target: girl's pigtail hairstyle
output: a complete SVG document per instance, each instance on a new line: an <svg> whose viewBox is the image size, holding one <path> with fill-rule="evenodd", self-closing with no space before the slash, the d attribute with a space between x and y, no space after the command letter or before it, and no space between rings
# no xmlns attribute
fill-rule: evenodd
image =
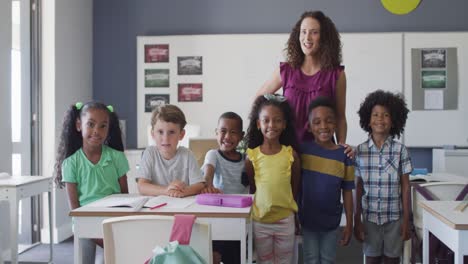
<svg viewBox="0 0 468 264"><path fill-rule="evenodd" d="M262 144L263 140L263 135L260 130L257 126L257 122L261 107L266 99L263 98L263 96L258 96L254 102L251 111L249 115L249 122L245 139L247 147L253 149Z"/></svg>
<svg viewBox="0 0 468 264"><path fill-rule="evenodd" d="M280 137L280 142L282 145L291 146L295 151L299 153L299 146L297 138L296 130L295 128L294 113L288 101L284 101L279 104L279 106L282 110L286 123L286 127L282 133Z"/></svg>
<svg viewBox="0 0 468 264"><path fill-rule="evenodd" d="M124 149L122 137L122 132L120 126L118 115L113 111L112 112L108 110L109 112L109 126L108 137L104 144L105 144L114 149L120 151L124 151Z"/></svg>
<svg viewBox="0 0 468 264"><path fill-rule="evenodd" d="M257 97L253 104L252 109L249 116L249 123L245 139L247 143L247 147L252 149L260 146L263 142L263 135L261 131L257 126L257 122L259 118L259 114L261 110L264 106L273 105L277 107L281 110L284 115L284 118L286 122L286 127L281 134L279 141L283 145L292 146L294 150L298 151L298 146L294 124L294 117L293 112L289 104L283 96L279 95L263 95ZM265 98L269 97L270 99Z"/></svg>
<svg viewBox="0 0 468 264"><path fill-rule="evenodd" d="M83 140L80 132L76 128L76 121L80 116L80 110L77 109L75 105L71 105L65 114L62 125L62 130L60 136L60 140L58 148L55 166L55 176L54 180L56 184L59 188L63 188L64 184L62 181L62 170L61 166L63 161L74 153L82 147L82 142Z"/></svg>
<svg viewBox="0 0 468 264"><path fill-rule="evenodd" d="M82 147L83 143L82 135L76 128L76 121L85 113L90 109L99 109L107 112L109 116L109 125L108 136L104 143L106 145L119 151L124 151L122 138L122 134L118 117L111 106L107 106L98 102L89 102L81 106L80 104L79 110L76 105L72 105L67 111L64 118L62 131L61 133L55 167L55 184L61 188L65 186L62 182L62 172L61 167L64 160L73 154Z"/></svg>

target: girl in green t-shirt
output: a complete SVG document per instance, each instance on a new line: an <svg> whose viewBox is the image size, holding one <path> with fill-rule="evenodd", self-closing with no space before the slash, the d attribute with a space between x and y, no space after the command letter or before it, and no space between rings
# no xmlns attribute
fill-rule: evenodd
<svg viewBox="0 0 468 264"><path fill-rule="evenodd" d="M115 193L128 193L126 174L129 169L128 161L125 157L119 120L112 107L96 102L89 102L85 104L79 102L71 106L67 111L64 118L55 168L55 182L61 188L65 187L67 192L69 204L72 210L94 201ZM91 240L87 239L80 239L83 249L84 263L94 263L95 253L95 244L103 247L102 239Z"/></svg>

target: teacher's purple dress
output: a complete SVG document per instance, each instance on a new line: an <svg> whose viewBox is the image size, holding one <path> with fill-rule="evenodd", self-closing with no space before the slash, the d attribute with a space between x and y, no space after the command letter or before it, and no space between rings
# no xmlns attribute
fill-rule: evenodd
<svg viewBox="0 0 468 264"><path fill-rule="evenodd" d="M325 96L335 100L336 83L340 74L344 69L344 65L331 70L321 70L311 76L304 74L300 68L296 69L292 68L288 63L282 62L280 65L280 72L283 89L283 94L287 99L295 114L295 127L299 142L301 142L312 137L312 136L307 130L308 124L308 108L311 101L320 96Z"/></svg>

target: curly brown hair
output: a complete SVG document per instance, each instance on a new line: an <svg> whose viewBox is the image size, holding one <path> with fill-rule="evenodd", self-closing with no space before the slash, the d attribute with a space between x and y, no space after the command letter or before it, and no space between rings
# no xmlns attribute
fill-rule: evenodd
<svg viewBox="0 0 468 264"><path fill-rule="evenodd" d="M374 106L379 105L385 107L390 113L391 120L392 126L389 132L390 136L400 138L400 135L403 134L407 118L408 118L409 110L405 101L404 96L400 93L393 93L388 91L378 90L367 95L365 99L361 104L358 112L360 119L360 125L362 129L370 134L372 133L372 129L370 127L370 122L371 118L372 110Z"/></svg>
<svg viewBox="0 0 468 264"><path fill-rule="evenodd" d="M299 40L301 23L304 19L309 17L317 20L320 25L319 57L322 69L329 70L339 66L342 61L342 47L340 37L335 25L329 17L325 16L323 12L319 11L308 11L303 13L298 21L297 21L290 34L285 50L287 58L287 62L295 69L300 68L304 61L305 56L301 48L301 45Z"/></svg>

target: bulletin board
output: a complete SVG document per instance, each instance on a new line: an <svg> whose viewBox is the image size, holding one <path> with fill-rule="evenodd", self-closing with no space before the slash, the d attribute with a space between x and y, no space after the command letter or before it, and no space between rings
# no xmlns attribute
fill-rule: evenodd
<svg viewBox="0 0 468 264"><path fill-rule="evenodd" d="M161 102L167 102L178 105L184 112L189 123L201 126L201 137L213 137L219 115L227 111L234 111L244 119L244 131L248 122L248 115L256 92L285 58L283 53L289 34L240 34L238 35L194 35L172 36L137 36L137 84L138 148L148 146L147 132L150 121L150 108ZM343 61L347 78L347 100L346 110L348 125L347 142L355 146L368 138L360 127L357 112L362 101L368 93L380 89L403 93L403 33L347 33L341 35L343 47Z"/></svg>
<svg viewBox="0 0 468 264"><path fill-rule="evenodd" d="M455 145L461 147L468 147L468 77L467 73L468 67L468 32L447 32L443 33L432 32L428 33L404 33L404 75L405 95L410 111L404 136L405 142L408 146L423 147L434 147L446 145ZM445 78L445 86L422 88L421 82L417 80L422 73L413 65L420 63L419 59L414 60L414 56L420 56L421 50L437 51L445 49L446 64L435 67L436 71L440 71ZM424 101L426 105L420 103Z"/></svg>

